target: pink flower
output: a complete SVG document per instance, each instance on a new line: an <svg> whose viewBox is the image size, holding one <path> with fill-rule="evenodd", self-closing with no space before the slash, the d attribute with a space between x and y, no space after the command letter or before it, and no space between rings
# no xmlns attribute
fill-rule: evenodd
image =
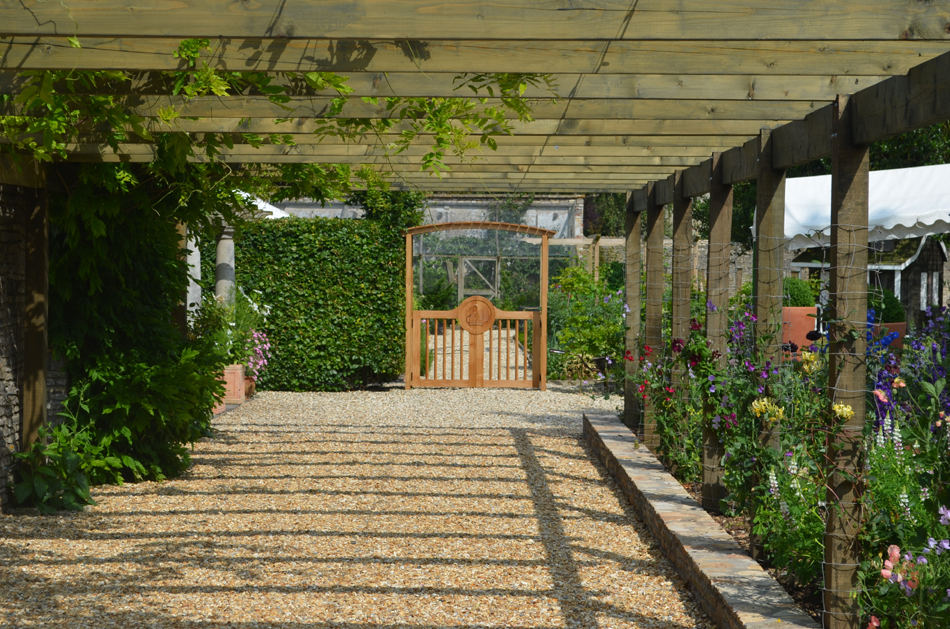
<svg viewBox="0 0 950 629"><path fill-rule="evenodd" d="M874 394L878 401L884 404L888 403L887 397L883 390L878 389L874 390Z"/></svg>
<svg viewBox="0 0 950 629"><path fill-rule="evenodd" d="M890 545L888 548L889 559L892 564L896 564L900 558L900 547L895 545Z"/></svg>
<svg viewBox="0 0 950 629"><path fill-rule="evenodd" d="M870 618L870 621L867 627L867 629L874 629L880 627L880 620L876 617L872 615Z"/></svg>

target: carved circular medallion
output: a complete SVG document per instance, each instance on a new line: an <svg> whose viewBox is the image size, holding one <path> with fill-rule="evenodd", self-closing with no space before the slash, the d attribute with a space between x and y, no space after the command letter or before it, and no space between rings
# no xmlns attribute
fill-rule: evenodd
<svg viewBox="0 0 950 629"><path fill-rule="evenodd" d="M495 320L495 309L492 303L484 297L478 296L473 296L464 300L460 305L458 311L458 319L462 328L472 334L481 334L489 330L492 326Z"/></svg>

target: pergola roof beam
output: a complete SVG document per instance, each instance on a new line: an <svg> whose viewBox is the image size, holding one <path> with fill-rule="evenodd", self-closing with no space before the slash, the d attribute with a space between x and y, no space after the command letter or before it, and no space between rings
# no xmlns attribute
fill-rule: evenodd
<svg viewBox="0 0 950 629"><path fill-rule="evenodd" d="M605 42L577 39L546 41L503 40L436 40L424 41L365 39L243 39L211 38L212 50L203 52L202 60L214 68L231 71L332 71L355 77L397 72L424 76L446 72L448 80L460 72L513 72L616 75L688 75L815 76L883 76L907 73L909 68L946 51L946 40L902 39L896 29L883 39L871 37L810 40L749 41L747 31L736 41L708 41L708 31L693 40L656 41L614 40L605 48ZM32 29L18 36L0 37L0 66L29 70L188 70L187 64L171 55L182 39L149 37L105 38L83 35L80 49L72 47L65 39L71 32L55 36L37 36Z"/></svg>
<svg viewBox="0 0 950 629"><path fill-rule="evenodd" d="M855 94L852 98L851 129L854 143L867 145L926 125L950 119L950 51L916 67L904 77L892 77L877 85ZM832 149L833 105L828 105L800 121L794 121L772 131L771 165L779 170L828 156ZM736 147L723 153L723 183L728 185L756 177L759 154L759 138L753 138L740 147ZM683 193L689 197L708 192L708 187L702 187L703 175L701 164L685 171L684 176L695 183ZM665 198L669 192L667 183L657 182L657 199Z"/></svg>
<svg viewBox="0 0 950 629"><path fill-rule="evenodd" d="M871 40L878 39L950 39L945 29L950 13L945 4L868 0L857 5L847 0L808 0L792 3L777 3L772 0L744 0L741 4L710 0L641 0L633 5L627 0L602 0L580 4L566 0L497 0L488 5L477 3L434 4L429 0L404 0L395 5L387 0L351 0L332 2L286 2L278 0L225 4L217 0L184 0L176 3L131 4L123 0L99 0L85 4L4 0L0 5L0 34L119 37L127 36L184 38L211 37L269 37L285 39L324 37L417 39L532 39L532 33L543 39L575 39L580 32L590 39L669 40L696 39L721 40L749 38L752 34L759 39ZM544 24L542 29L525 28L534 24Z"/></svg>
<svg viewBox="0 0 950 629"><path fill-rule="evenodd" d="M578 101L563 99L556 102L548 100L532 104L532 116L537 120L624 120L629 119L652 120L787 120L805 116L826 103L818 101L680 100L635 100L603 99ZM330 97L294 97L282 106L262 96L214 97L198 99L189 99L183 96L129 96L127 105L137 116L157 118L161 110L172 106L184 117L213 118L366 118L383 119L392 117L393 112L386 110L384 102L373 104L350 98L340 114L328 114L332 105ZM30 115L10 105L0 105L0 114L15 115ZM487 99L487 103L476 105L477 110L502 106L500 99ZM516 118L515 113L507 111L507 118Z"/></svg>

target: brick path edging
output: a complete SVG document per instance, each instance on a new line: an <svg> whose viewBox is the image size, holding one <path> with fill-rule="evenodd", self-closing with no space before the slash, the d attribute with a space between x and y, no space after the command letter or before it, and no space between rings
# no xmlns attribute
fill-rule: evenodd
<svg viewBox="0 0 950 629"><path fill-rule="evenodd" d="M640 448L636 438L612 412L584 412L583 423L584 436L660 545L668 559L687 582L709 616L723 629L817 629L817 623L792 600L780 585L745 552L690 496L645 447Z"/></svg>

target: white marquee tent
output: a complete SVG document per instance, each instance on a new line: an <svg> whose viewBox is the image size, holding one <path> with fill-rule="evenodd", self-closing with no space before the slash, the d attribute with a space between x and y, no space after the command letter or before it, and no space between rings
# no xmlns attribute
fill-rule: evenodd
<svg viewBox="0 0 950 629"><path fill-rule="evenodd" d="M946 232L950 232L950 164L912 168L875 171L870 172L869 199L869 241L910 238ZM786 184L785 205L785 237L791 250L830 245L831 175L788 179Z"/></svg>

